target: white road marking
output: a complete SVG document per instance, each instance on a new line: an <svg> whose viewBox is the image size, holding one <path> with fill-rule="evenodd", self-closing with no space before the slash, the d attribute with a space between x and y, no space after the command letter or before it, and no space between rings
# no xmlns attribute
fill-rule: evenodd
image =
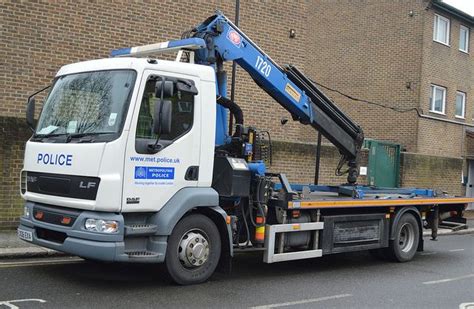
<svg viewBox="0 0 474 309"><path fill-rule="evenodd" d="M350 294L338 294L340 295L336 295L323 297L311 299L306 299L297 301L282 303L271 304L265 305L260 306L250 307L250 309L265 309L281 307L286 306L291 306L295 305L306 304L316 302L341 298L350 297L354 295Z"/></svg>
<svg viewBox="0 0 474 309"><path fill-rule="evenodd" d="M17 300L1 301L0 302L0 306L6 306L7 308L14 309L19 309L19 307L15 305L11 304L13 303L26 302L35 302L46 303L46 301L42 299L21 299Z"/></svg>
<svg viewBox="0 0 474 309"><path fill-rule="evenodd" d="M449 282L454 281L471 278L474 278L474 274L468 274L470 275L459 276L461 277L450 278L439 280L423 282L423 284L430 285L428 284L433 284Z"/></svg>
<svg viewBox="0 0 474 309"><path fill-rule="evenodd" d="M463 251L466 249L451 249L453 250L449 250L449 252L456 252Z"/></svg>
<svg viewBox="0 0 474 309"><path fill-rule="evenodd" d="M474 309L474 302L470 302L472 303L462 303L459 305L459 309Z"/></svg>
<svg viewBox="0 0 474 309"><path fill-rule="evenodd" d="M420 253L420 255L432 255L437 253L435 252L424 252Z"/></svg>
<svg viewBox="0 0 474 309"><path fill-rule="evenodd" d="M70 264L82 262L83 260L79 258L72 258L68 259L57 259L51 260L33 261L29 261L7 262L0 262L0 268L24 267L33 266L49 265L62 264Z"/></svg>

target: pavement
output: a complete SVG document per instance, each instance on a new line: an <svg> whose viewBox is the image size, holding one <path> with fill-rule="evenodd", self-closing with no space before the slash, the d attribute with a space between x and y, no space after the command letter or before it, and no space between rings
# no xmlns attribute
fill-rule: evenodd
<svg viewBox="0 0 474 309"><path fill-rule="evenodd" d="M33 244L20 240L17 235L16 231L0 231L0 259L39 257L56 256L65 256L66 254L58 251L37 246ZM438 231L438 236L460 235L469 234L474 234L474 211L467 211L464 216L468 220L467 224L468 228L456 231L440 228ZM431 230L424 229L423 237L431 237Z"/></svg>
<svg viewBox="0 0 474 309"><path fill-rule="evenodd" d="M22 258L35 257L56 256L63 255L65 254L51 249L45 248L23 241L18 238L16 231L0 231L0 259L5 258Z"/></svg>

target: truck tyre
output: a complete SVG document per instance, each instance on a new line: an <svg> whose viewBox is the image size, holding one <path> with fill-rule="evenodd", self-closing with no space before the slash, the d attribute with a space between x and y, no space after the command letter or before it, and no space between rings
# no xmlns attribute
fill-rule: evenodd
<svg viewBox="0 0 474 309"><path fill-rule="evenodd" d="M394 240L391 240L387 253L390 258L395 261L401 262L405 262L409 261L413 258L416 253L418 247L420 234L419 228L417 220L413 214L409 213L403 214L395 228Z"/></svg>
<svg viewBox="0 0 474 309"><path fill-rule="evenodd" d="M165 262L168 273L174 282L181 285L185 285L201 283L207 280L214 272L218 264L221 253L221 242L219 232L212 220L205 216L200 214L192 214L181 219L174 228L168 240Z"/></svg>

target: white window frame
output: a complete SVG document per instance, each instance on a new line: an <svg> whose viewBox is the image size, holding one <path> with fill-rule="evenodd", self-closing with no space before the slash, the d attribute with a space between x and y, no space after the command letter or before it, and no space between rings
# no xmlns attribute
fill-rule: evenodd
<svg viewBox="0 0 474 309"><path fill-rule="evenodd" d="M447 88L433 84L431 84L430 89L431 93L430 96L432 99L430 105L430 110L428 110L432 113L435 113L443 115L445 115L446 107L446 102ZM443 90L443 95L442 108L442 112L434 110L435 102L435 97L436 89L440 89Z"/></svg>
<svg viewBox="0 0 474 309"><path fill-rule="evenodd" d="M459 50L466 53L469 53L469 43L470 31L469 27L463 26L465 25L460 25L459 42ZM461 46L462 31L463 29L466 30L466 49L462 49Z"/></svg>
<svg viewBox="0 0 474 309"><path fill-rule="evenodd" d="M455 116L456 118L465 119L466 101L466 93L461 91L457 91L456 93L455 106ZM462 106L462 115L458 115L456 114L456 110L457 96L460 95L463 97Z"/></svg>
<svg viewBox="0 0 474 309"><path fill-rule="evenodd" d="M448 46L450 46L450 19L447 18L437 14L435 14L433 30L433 39L434 41L442 44ZM447 29L446 40L448 41L444 42L442 41L437 38L438 30L438 21L439 19L443 20L447 22Z"/></svg>

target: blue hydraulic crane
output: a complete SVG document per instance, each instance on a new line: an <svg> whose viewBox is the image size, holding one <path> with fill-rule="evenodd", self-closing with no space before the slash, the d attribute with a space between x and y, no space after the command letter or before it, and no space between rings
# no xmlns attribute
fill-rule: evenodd
<svg viewBox="0 0 474 309"><path fill-rule="evenodd" d="M216 73L218 97L224 98L224 102L218 100L216 131L216 146L224 145L229 142L227 115L227 109L231 109L237 105L226 98L227 92L227 78L223 68L224 61L233 61L245 70L254 80L257 84L291 114L293 119L305 124L309 124L317 130L339 149L342 156L336 172L343 175L340 171L344 163L348 163L348 183L353 184L357 181L357 158L363 142L364 137L362 129L336 106L314 83L295 67L291 65L282 68L225 16L220 11L184 34L182 40L173 41L137 47L116 50L112 52L112 56L143 55L160 51L169 51L178 49L195 51L195 63L214 66Z"/></svg>
<svg viewBox="0 0 474 309"><path fill-rule="evenodd" d="M364 139L362 129L338 108L333 104L331 100L320 91L311 80L306 77L294 66L288 66L284 69L274 61L223 14L218 11L216 15L212 16L192 30L187 35L191 37L204 39L207 48L196 50L196 63L215 65L218 78L218 85L219 95L226 96L226 84L222 69L222 63L226 61L234 61L247 72L254 79L256 83L282 106L291 113L293 119L305 124L309 124L319 131L340 150L343 157L342 163L347 162L349 166L348 183L354 183L357 177L356 160ZM223 107L218 106L218 120L217 143L224 143L227 130L226 114Z"/></svg>

